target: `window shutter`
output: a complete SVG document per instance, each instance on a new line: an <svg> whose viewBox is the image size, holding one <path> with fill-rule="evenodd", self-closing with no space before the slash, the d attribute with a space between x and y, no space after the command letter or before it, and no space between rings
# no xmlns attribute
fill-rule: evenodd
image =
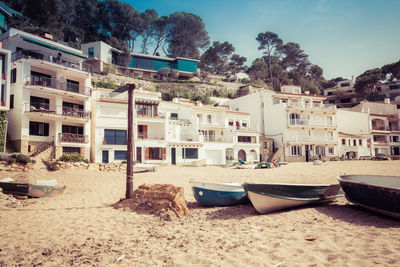
<svg viewBox="0 0 400 267"><path fill-rule="evenodd" d="M143 126L143 139L147 139L147 125L143 125L142 128Z"/></svg>
<svg viewBox="0 0 400 267"><path fill-rule="evenodd" d="M166 148L162 148L162 160L166 160Z"/></svg>
<svg viewBox="0 0 400 267"><path fill-rule="evenodd" d="M146 147L145 152L145 160L149 160L149 149L150 148Z"/></svg>

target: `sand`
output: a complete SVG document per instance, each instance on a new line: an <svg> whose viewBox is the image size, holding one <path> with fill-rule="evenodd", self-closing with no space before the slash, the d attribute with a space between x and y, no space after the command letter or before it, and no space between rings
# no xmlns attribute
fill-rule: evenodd
<svg viewBox="0 0 400 267"><path fill-rule="evenodd" d="M57 179L59 183L67 185L67 189L63 195L51 198L31 199L23 201L24 206L16 209L0 208L0 266L28 265L61 266L75 265L80 266L151 266L155 265L178 266L198 265L205 266L348 266L400 265L400 220L377 214L350 204L344 197L329 205L306 207L264 215L257 214L250 204L231 207L202 208L196 204L188 183L190 178L223 182L283 182L306 183L337 183L335 178L341 171L350 174L367 174L400 175L400 161L346 161L342 162L328 162L318 166L307 163L293 163L274 169L233 169L218 167L159 167L156 172L134 174L135 187L144 183L169 183L183 187L191 215L171 221L165 221L153 215L115 209L109 206L125 196L125 174L100 172L94 168L87 170L68 169L50 173L41 168L26 174L0 173L0 178L10 176L32 181L36 179Z"/></svg>

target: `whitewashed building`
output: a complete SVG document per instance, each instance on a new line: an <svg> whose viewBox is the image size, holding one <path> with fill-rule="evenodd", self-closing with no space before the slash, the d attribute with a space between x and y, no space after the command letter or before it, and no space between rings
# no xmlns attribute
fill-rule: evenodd
<svg viewBox="0 0 400 267"><path fill-rule="evenodd" d="M353 158L357 159L371 156L371 139L369 117L369 113L366 111L358 111L342 109L337 109L337 122L339 142L338 143L338 156L342 158Z"/></svg>
<svg viewBox="0 0 400 267"><path fill-rule="evenodd" d="M0 36L4 48L11 51L11 71L10 110L8 114L8 139L15 151L34 156L48 149L52 149L52 157L59 157L63 153L79 152L89 159L90 133L90 110L89 99L91 91L91 76L89 71L82 62L86 57L81 51L53 41L51 35L46 34L41 37L14 29L8 31Z"/></svg>
<svg viewBox="0 0 400 267"><path fill-rule="evenodd" d="M230 106L237 110L249 112L251 115L251 126L255 128L259 126L261 134L274 139L275 145L278 149L277 153L281 153L283 157L282 160L291 161L308 161L320 156L326 158L338 156L337 143L338 138L337 134L336 105L323 104L325 97L316 95L302 94L299 86L283 86L280 93L268 90L264 90L235 99L229 101Z"/></svg>
<svg viewBox="0 0 400 267"><path fill-rule="evenodd" d="M195 103L181 99L175 99L171 102L161 101L161 94L142 90L134 90L136 109L134 125L135 141L135 159L139 162L166 165L185 165L189 164L204 165L224 165L229 160L257 161L259 152L258 132L249 128L250 118L249 114L218 107L204 106L200 103ZM95 162L118 162L126 160L127 110L127 92L117 94L104 91L95 91L92 107L94 116L92 120L93 134L92 152Z"/></svg>
<svg viewBox="0 0 400 267"><path fill-rule="evenodd" d="M373 156L377 156L378 154L393 155L400 155L400 133L399 114L395 104L390 103L390 99L387 98L383 103L379 102L362 101L360 104L352 108L351 110L367 112L369 113L369 124L371 139L371 152Z"/></svg>

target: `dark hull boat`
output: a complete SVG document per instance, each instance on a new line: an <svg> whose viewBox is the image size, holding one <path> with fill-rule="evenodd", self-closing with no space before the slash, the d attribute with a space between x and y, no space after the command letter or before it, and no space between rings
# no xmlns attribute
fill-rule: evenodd
<svg viewBox="0 0 400 267"><path fill-rule="evenodd" d="M35 197L37 198L42 197L46 197L58 195L63 193L66 187L65 185L56 185L52 186L44 185L40 185L27 183L5 182L0 182L0 186L2 189L4 193L31 197Z"/></svg>
<svg viewBox="0 0 400 267"><path fill-rule="evenodd" d="M245 191L243 187L240 183L217 183L201 181L196 181L192 180L190 183L192 187L193 193L196 200L200 205L205 206L228 206L248 203L248 199Z"/></svg>
<svg viewBox="0 0 400 267"><path fill-rule="evenodd" d="M389 176L367 175L342 175L337 178L344 192L347 199L354 204L367 208L376 212L400 218L400 176Z"/></svg>
<svg viewBox="0 0 400 267"><path fill-rule="evenodd" d="M294 207L314 203L320 203L332 201L343 194L340 189L340 184L322 185L298 184L287 184L271 183L267 184L245 183L244 186L248 196L256 211L260 213L269 213L275 211Z"/></svg>

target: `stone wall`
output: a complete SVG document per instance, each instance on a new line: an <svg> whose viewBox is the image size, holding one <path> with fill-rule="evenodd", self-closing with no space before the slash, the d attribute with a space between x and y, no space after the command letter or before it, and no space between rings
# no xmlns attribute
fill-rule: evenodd
<svg viewBox="0 0 400 267"><path fill-rule="evenodd" d="M50 170L54 171L62 169L78 168L87 169L89 168L89 164L88 164L84 162L66 162L55 160L57 161L51 161L45 162L46 167Z"/></svg>
<svg viewBox="0 0 400 267"><path fill-rule="evenodd" d="M33 167L34 163L29 163L25 165L17 163L14 163L9 165L5 162L4 161L0 161L0 171L20 172L23 172L28 171L33 169Z"/></svg>
<svg viewBox="0 0 400 267"><path fill-rule="evenodd" d="M126 172L126 164L110 163L98 163L99 169L100 171L109 172L113 171L116 172Z"/></svg>

